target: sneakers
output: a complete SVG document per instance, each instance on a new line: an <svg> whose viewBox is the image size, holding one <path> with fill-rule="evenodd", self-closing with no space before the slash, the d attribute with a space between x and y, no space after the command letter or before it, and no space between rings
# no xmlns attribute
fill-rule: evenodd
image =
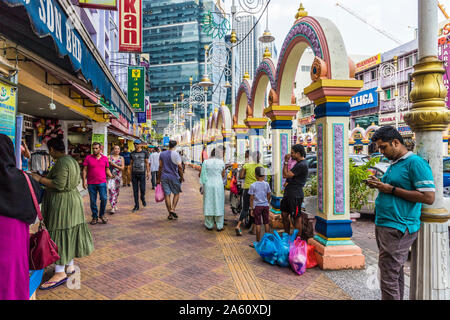
<svg viewBox="0 0 450 320"><path fill-rule="evenodd" d="M146 201L142 201L143 208L144 207L146 207Z"/></svg>
<svg viewBox="0 0 450 320"><path fill-rule="evenodd" d="M133 213L139 210L139 207L135 206L132 210Z"/></svg>

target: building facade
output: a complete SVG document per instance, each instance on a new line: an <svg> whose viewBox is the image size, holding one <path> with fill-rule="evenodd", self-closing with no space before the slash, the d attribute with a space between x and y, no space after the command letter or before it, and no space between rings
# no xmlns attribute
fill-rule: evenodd
<svg viewBox="0 0 450 320"><path fill-rule="evenodd" d="M251 15L247 16L243 16L236 19L236 31L238 43L240 43L237 47L237 55L239 56L240 68L236 71L236 75L241 81L243 78L245 73L248 72L252 80L261 61L262 55L260 57L258 50L259 46L258 42L259 34L259 25L255 26L257 18Z"/></svg>
<svg viewBox="0 0 450 320"><path fill-rule="evenodd" d="M151 86L149 94L152 107L152 119L157 121L156 131L161 132L169 123L169 112L180 104L182 92L185 98L189 97L190 89L190 78L193 77L193 84L198 83L204 74L205 52L205 46L210 44L214 41L224 41L224 39L214 39L202 31L203 16L210 11L216 11L214 1L210 0L143 0L144 15L143 34L143 51L150 55L149 71ZM226 96L220 97L223 92L219 88L220 84L225 82L225 78L220 76L222 71L208 64L208 72L211 80L215 85L208 93L208 115L216 106L220 106L220 99L225 100ZM194 117L193 122L203 118L204 110L203 104L193 105Z"/></svg>
<svg viewBox="0 0 450 320"><path fill-rule="evenodd" d="M408 144L412 144L413 133L411 129L404 121L404 115L411 109L411 103L409 100L409 94L412 84L411 80L414 70L414 66L418 60L418 43L416 39L382 54L377 55L359 63L356 66L360 68L356 74L356 79L364 81L364 86L360 92L351 101L351 116L350 129L352 130L359 126L365 130L373 124L381 126L388 125L394 126L398 125L398 129ZM383 72L387 68L391 68L392 72Z"/></svg>

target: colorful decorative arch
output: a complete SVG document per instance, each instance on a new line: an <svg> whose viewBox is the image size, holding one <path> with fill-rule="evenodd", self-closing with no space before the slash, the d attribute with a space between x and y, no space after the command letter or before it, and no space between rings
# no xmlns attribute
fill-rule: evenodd
<svg viewBox="0 0 450 320"><path fill-rule="evenodd" d="M276 72L277 86L277 92L280 105L290 105L294 81L298 65L305 49L309 46L313 51L316 57L311 72L312 80L318 80L322 78L338 80L345 80L350 79L350 69L344 42L339 31L331 21L325 18L322 18L306 16L296 21L294 25L289 32L284 42L279 58ZM346 60L341 58L346 56Z"/></svg>
<svg viewBox="0 0 450 320"><path fill-rule="evenodd" d="M248 80L244 79L239 88L237 95L236 104L235 117L236 117L234 125L236 125L245 126L245 125L244 121L247 115L247 107L250 105L251 101L250 102L251 96L251 88L250 84Z"/></svg>
<svg viewBox="0 0 450 320"><path fill-rule="evenodd" d="M276 90L276 71L275 66L271 58L265 58L259 66L255 74L255 78L253 82L252 87L249 105L252 111L253 117L258 118L264 118L264 101L266 98L266 93L267 87L270 83L271 90Z"/></svg>

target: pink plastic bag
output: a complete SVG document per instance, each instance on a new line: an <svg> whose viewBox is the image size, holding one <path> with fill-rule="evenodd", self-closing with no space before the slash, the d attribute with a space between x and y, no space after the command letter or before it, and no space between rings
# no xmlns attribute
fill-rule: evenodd
<svg viewBox="0 0 450 320"><path fill-rule="evenodd" d="M158 203L164 201L164 192L161 184L159 184L156 186L155 193L155 201Z"/></svg>
<svg viewBox="0 0 450 320"><path fill-rule="evenodd" d="M293 242L290 247L289 258L289 262L292 268L298 275L302 275L304 274L306 270L307 260L307 245L306 241L302 241L300 237Z"/></svg>

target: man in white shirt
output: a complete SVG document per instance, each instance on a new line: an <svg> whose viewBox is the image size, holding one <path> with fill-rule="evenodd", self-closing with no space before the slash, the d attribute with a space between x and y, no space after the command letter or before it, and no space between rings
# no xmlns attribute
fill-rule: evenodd
<svg viewBox="0 0 450 320"><path fill-rule="evenodd" d="M150 165L152 186L152 190L154 190L157 184L156 182L157 178L157 174L159 170L159 160L160 152L158 148L156 148L158 147L154 148L149 158Z"/></svg>

